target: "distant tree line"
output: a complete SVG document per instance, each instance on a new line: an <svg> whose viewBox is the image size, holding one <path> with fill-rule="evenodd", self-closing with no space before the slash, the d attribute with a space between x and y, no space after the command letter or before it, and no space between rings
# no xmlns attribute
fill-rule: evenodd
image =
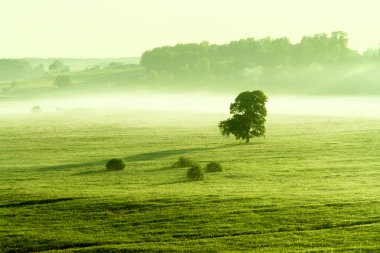
<svg viewBox="0 0 380 253"><path fill-rule="evenodd" d="M0 81L13 81L18 80L29 77L38 76L42 75L42 74L46 73L45 67L41 64L33 67L28 60L24 59L0 59ZM53 60L51 64L48 66L48 70L52 73L62 73L69 72L69 66L65 65L59 60Z"/></svg>
<svg viewBox="0 0 380 253"><path fill-rule="evenodd" d="M228 44L219 45L211 44L207 42L186 44L178 44L174 46L167 46L155 48L143 53L141 59L141 65L146 68L149 78L154 79L164 78L165 79L175 79L204 80L231 75L238 75L247 71L254 70L258 67L269 68L285 66L290 66L294 67L303 66L314 64L327 65L335 65L353 63L361 63L365 61L380 61L380 51L372 49L361 55L357 52L348 48L348 35L344 32L338 31L330 34L322 33L311 36L304 36L300 42L294 44L290 42L288 38L281 38L273 39L269 38L257 39L250 38L233 41Z"/></svg>
<svg viewBox="0 0 380 253"><path fill-rule="evenodd" d="M54 60L49 66L49 71L57 73L62 73L69 72L70 69L69 66L68 66L64 64L59 60Z"/></svg>
<svg viewBox="0 0 380 253"><path fill-rule="evenodd" d="M19 77L23 78L28 76L33 72L33 68L31 66L27 61L19 59L0 59L0 80L10 80L14 78Z"/></svg>

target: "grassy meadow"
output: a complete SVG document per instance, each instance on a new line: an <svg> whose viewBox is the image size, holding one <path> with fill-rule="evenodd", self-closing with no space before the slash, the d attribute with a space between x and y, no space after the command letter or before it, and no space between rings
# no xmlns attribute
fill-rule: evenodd
<svg viewBox="0 0 380 253"><path fill-rule="evenodd" d="M269 252L380 252L380 118L345 118L321 116L269 115L266 138L253 139L250 144L222 137L217 128L218 121L225 119L228 115L217 113L209 114L172 112L70 110L48 113L23 114L2 116L0 122L0 252L168 252L172 251L205 252L238 251ZM223 167L223 172L207 173L204 181L189 181L186 177L187 168L173 168L172 164L181 156L191 157L204 166L211 161L219 161ZM127 165L123 171L106 172L105 167L106 160L116 157L124 158Z"/></svg>

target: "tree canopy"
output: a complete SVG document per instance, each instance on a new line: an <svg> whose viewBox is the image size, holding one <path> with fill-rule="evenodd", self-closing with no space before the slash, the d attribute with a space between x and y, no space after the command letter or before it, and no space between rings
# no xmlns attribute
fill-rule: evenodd
<svg viewBox="0 0 380 253"><path fill-rule="evenodd" d="M232 41L226 44L211 44L207 42L182 44L154 48L143 53L140 60L141 66L145 68L146 74L143 80L149 83L172 84L181 88L200 88L211 87L227 89L231 91L237 91L247 89L265 90L272 93L325 94L351 94L359 91L374 92L378 93L377 87L379 76L377 69L380 65L380 48L369 49L362 54L348 47L348 35L340 30L329 34L323 33L305 36L298 42L291 42L287 37L277 38L249 38Z"/></svg>
<svg viewBox="0 0 380 253"><path fill-rule="evenodd" d="M259 137L265 135L265 124L267 113L265 105L268 99L266 95L260 90L254 91L246 91L241 93L236 97L234 102L230 106L230 112L233 116L225 121L221 121L219 125L220 130L223 135L228 136L232 134L238 139L245 140L247 144L252 137Z"/></svg>
<svg viewBox="0 0 380 253"><path fill-rule="evenodd" d="M346 33L339 31L328 34L323 33L312 36L304 36L300 42L295 44L291 43L287 37L274 39L269 38L257 39L249 38L231 42L223 45L214 45L207 42L186 44L178 44L174 46L167 46L155 48L144 52L141 58L141 64L149 70L162 71L173 73L177 75L204 73L207 72L217 74L239 70L245 67L264 66L273 66L285 64L290 64L295 65L299 64L322 63L334 63L346 61L359 56L359 54L348 48L348 38Z"/></svg>

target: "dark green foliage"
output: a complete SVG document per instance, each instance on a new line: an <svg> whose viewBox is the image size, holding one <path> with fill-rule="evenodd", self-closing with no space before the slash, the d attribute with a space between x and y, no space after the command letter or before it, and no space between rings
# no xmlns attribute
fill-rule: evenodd
<svg viewBox="0 0 380 253"><path fill-rule="evenodd" d="M198 164L194 166L189 168L187 172L187 175L188 179L195 181L197 181L204 180L205 176L204 177L204 172L200 165L199 166Z"/></svg>
<svg viewBox="0 0 380 253"><path fill-rule="evenodd" d="M117 170L123 170L125 168L126 164L124 160L119 158L115 158L110 160L106 163L106 169L110 171Z"/></svg>
<svg viewBox="0 0 380 253"><path fill-rule="evenodd" d="M56 86L58 88L62 89L69 88L71 85L71 78L67 75L60 75L56 76L56 77L54 81L54 86Z"/></svg>
<svg viewBox="0 0 380 253"><path fill-rule="evenodd" d="M206 165L206 172L212 173L213 172L219 172L223 171L222 165L218 162L211 162Z"/></svg>
<svg viewBox="0 0 380 253"><path fill-rule="evenodd" d="M225 121L221 121L219 125L220 130L222 134L228 137L231 133L238 139L245 140L248 144L250 138L264 136L265 134L265 124L267 112L265 105L267 101L267 96L261 91L257 90L255 91L248 91L240 93L236 98L234 103L231 103L230 108L230 112L233 116Z"/></svg>
<svg viewBox="0 0 380 253"><path fill-rule="evenodd" d="M330 34L321 33L311 36L304 36L300 42L296 44L292 44L288 38L280 38L274 39L268 38L258 39L250 38L233 41L228 44L219 45L211 44L207 42L186 44L178 44L174 46L167 46L155 48L144 52L141 58L141 65L145 67L148 71L156 71L160 73L170 73L178 79L203 80L208 76L225 77L232 75L238 75L245 70L254 68L258 66L268 67L281 66L294 66L315 64L332 64L343 63L360 58L359 54L348 48L348 38L346 33L338 31Z"/></svg>
<svg viewBox="0 0 380 253"><path fill-rule="evenodd" d="M189 167L196 166L197 164L197 162L190 158L185 156L180 156L182 157L179 157L178 161L173 164L173 167L181 168L185 167Z"/></svg>

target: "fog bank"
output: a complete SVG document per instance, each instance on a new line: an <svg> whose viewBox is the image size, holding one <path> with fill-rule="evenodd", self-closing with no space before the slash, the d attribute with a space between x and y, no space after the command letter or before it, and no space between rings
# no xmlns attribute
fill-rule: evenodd
<svg viewBox="0 0 380 253"><path fill-rule="evenodd" d="M50 113L58 111L67 111L75 109L112 110L145 111L162 111L185 112L214 113L224 113L228 114L230 103L234 100L235 96L200 94L118 94L114 95L79 96L57 99L38 99L23 101L0 101L0 114L9 114L30 113L33 106L37 105L41 107L42 113ZM315 115L347 116L360 117L380 117L380 98L375 96L357 97L324 97L302 96L270 96L267 106L269 114Z"/></svg>

